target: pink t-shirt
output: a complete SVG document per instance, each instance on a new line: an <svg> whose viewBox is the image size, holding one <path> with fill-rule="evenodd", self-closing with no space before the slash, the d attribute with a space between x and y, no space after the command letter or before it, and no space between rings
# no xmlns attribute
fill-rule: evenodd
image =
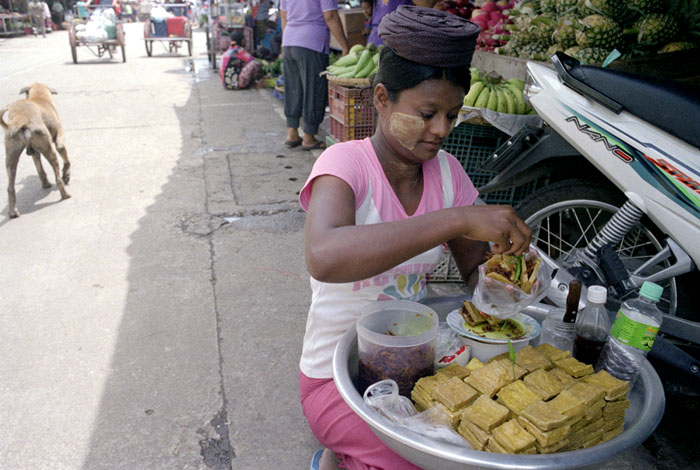
<svg viewBox="0 0 700 470"><path fill-rule="evenodd" d="M300 365L301 371L309 378L332 378L332 358L335 346L344 333L354 326L361 309L370 302L393 299L419 301L425 297L427 289L426 274L432 272L441 260L443 247L437 246L402 263L385 272L368 279L345 283L324 283L311 277L312 300L308 315ZM324 152L316 162L309 177L300 194L300 204L307 211L312 183L316 177L323 175L333 175L348 183L355 195L355 224L360 225L396 221L409 217L390 185L369 139L335 144ZM441 151L436 158L423 163L423 195L413 217L446 208L473 204L478 194L461 165L453 156Z"/></svg>

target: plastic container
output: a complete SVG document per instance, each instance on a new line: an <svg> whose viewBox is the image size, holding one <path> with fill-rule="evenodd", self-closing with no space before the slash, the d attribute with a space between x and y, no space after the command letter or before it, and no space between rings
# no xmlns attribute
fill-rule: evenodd
<svg viewBox="0 0 700 470"><path fill-rule="evenodd" d="M587 305L578 316L576 322L576 338L574 344L574 357L580 361L589 364L595 365L598 361L600 355L605 344L611 326L608 311L605 306L607 298L607 291L606 287L594 285L589 287L587 291Z"/></svg>
<svg viewBox="0 0 700 470"><path fill-rule="evenodd" d="M539 344L547 343L562 350L566 350L573 352L575 333L575 323L566 323L562 321L566 310L562 308L556 308L551 311L543 322L542 327Z"/></svg>
<svg viewBox="0 0 700 470"><path fill-rule="evenodd" d="M398 383L400 395L408 396L418 378L434 374L435 349L439 323L437 315L430 307L411 301L389 300L371 303L362 309L356 326L358 338L359 384L363 392L370 385L384 379L392 379Z"/></svg>
<svg viewBox="0 0 700 470"><path fill-rule="evenodd" d="M663 291L662 287L654 283L645 281L641 287L639 296L626 301L621 305L609 334L596 368L605 370L612 375L620 379L634 382L639 373L643 360L650 351L663 320L663 315L656 305Z"/></svg>

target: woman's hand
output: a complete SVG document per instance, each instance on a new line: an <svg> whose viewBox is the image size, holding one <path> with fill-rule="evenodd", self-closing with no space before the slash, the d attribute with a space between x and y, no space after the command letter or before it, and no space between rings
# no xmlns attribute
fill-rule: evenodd
<svg viewBox="0 0 700 470"><path fill-rule="evenodd" d="M516 214L512 206L500 205L479 205L456 208L465 214L466 229L463 236L473 240L485 241L493 243L492 249L495 253L518 254L528 250L531 236L531 230Z"/></svg>

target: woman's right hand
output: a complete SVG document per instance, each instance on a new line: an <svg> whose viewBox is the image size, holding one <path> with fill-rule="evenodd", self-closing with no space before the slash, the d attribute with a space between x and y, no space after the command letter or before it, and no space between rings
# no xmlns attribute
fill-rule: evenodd
<svg viewBox="0 0 700 470"><path fill-rule="evenodd" d="M495 253L514 254L520 254L528 250L532 233L530 229L517 215L511 206L503 205L475 205L456 208L464 214L465 229L463 236L470 239L489 242L493 244L492 249Z"/></svg>

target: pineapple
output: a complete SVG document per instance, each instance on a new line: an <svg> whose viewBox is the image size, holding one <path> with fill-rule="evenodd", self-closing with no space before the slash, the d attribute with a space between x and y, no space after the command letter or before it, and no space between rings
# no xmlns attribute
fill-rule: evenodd
<svg viewBox="0 0 700 470"><path fill-rule="evenodd" d="M553 34L553 39L556 43L560 43L565 49L567 49L576 45L576 32L573 21L569 18L564 18L560 20L558 25Z"/></svg>
<svg viewBox="0 0 700 470"><path fill-rule="evenodd" d="M678 33L678 25L675 19L669 15L655 13L643 17L637 21L632 29L633 32L637 32L637 43L641 45L647 45L660 44L668 42L675 38Z"/></svg>
<svg viewBox="0 0 700 470"><path fill-rule="evenodd" d="M542 13L549 14L555 14L557 11L557 0L541 0L540 3L540 10Z"/></svg>
<svg viewBox="0 0 700 470"><path fill-rule="evenodd" d="M660 54L680 51L698 48L698 44L684 41L680 41L678 42L674 42L668 43L661 48L658 52Z"/></svg>
<svg viewBox="0 0 700 470"><path fill-rule="evenodd" d="M580 46L574 46L564 50L565 54L575 58L578 54L583 48Z"/></svg>
<svg viewBox="0 0 700 470"><path fill-rule="evenodd" d="M593 14L600 14L616 21L623 19L627 14L627 7L623 0L580 0L579 5L579 15L583 17Z"/></svg>
<svg viewBox="0 0 700 470"><path fill-rule="evenodd" d="M619 25L609 18L595 13L584 18L579 23L579 29L576 33L576 43L584 48L591 47L603 48L610 50L616 48L621 43L622 37L622 29Z"/></svg>
<svg viewBox="0 0 700 470"><path fill-rule="evenodd" d="M557 12L559 16L575 16L578 5L578 0L557 0L557 4L556 6Z"/></svg>
<svg viewBox="0 0 700 470"><path fill-rule="evenodd" d="M530 30L536 41L549 45L553 43L553 36L555 29L555 23L553 19L545 15L538 15L532 22Z"/></svg>
<svg viewBox="0 0 700 470"><path fill-rule="evenodd" d="M607 49L594 47L590 47L581 49L573 56L576 58L583 64L599 64L603 62L607 57L611 51Z"/></svg>
<svg viewBox="0 0 700 470"><path fill-rule="evenodd" d="M666 4L665 0L624 0L625 2L628 9L635 11L643 15L661 12L665 10ZM619 0L621 4L623 0Z"/></svg>
<svg viewBox="0 0 700 470"><path fill-rule="evenodd" d="M549 45L537 42L533 42L526 45L520 50L519 57L524 59L545 61L548 60L547 52Z"/></svg>
<svg viewBox="0 0 700 470"><path fill-rule="evenodd" d="M557 43L556 43L552 45L547 49L546 56L549 58L557 52L561 52L565 51L561 44Z"/></svg>
<svg viewBox="0 0 700 470"><path fill-rule="evenodd" d="M525 39L519 35L512 35L508 42L503 46L498 48L498 53L515 57L519 57L521 49L531 42L529 39Z"/></svg>

